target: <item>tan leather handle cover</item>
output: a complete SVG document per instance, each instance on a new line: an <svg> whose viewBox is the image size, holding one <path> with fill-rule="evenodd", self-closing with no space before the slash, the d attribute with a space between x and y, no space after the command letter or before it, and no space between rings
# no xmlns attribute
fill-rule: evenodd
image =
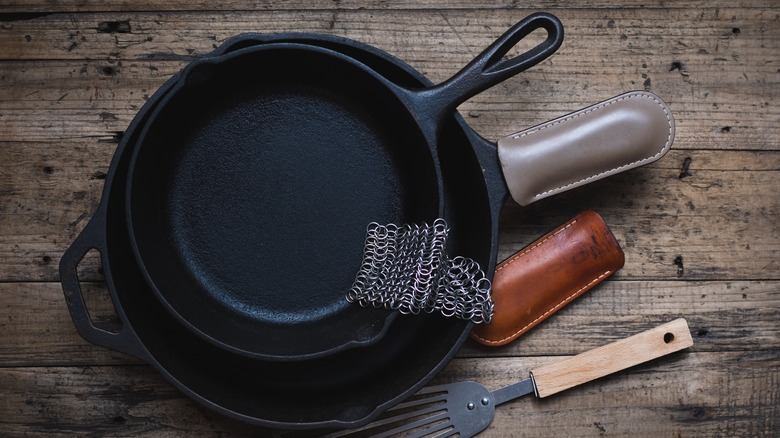
<svg viewBox="0 0 780 438"><path fill-rule="evenodd" d="M652 93L637 91L623 94L573 113L506 137L498 141L498 153L507 185L514 200L521 205L526 205L549 196L569 190L618 173L657 161L667 153L673 142L675 126L670 109L663 101Z"/></svg>
<svg viewBox="0 0 780 438"><path fill-rule="evenodd" d="M472 333L472 339L486 346L502 346L514 340L610 276L624 266L624 254L613 234L600 216L592 210L587 209L497 265L492 284L492 298L494 302L494 313L491 324L478 324Z"/></svg>
<svg viewBox="0 0 780 438"><path fill-rule="evenodd" d="M537 396L545 397L596 379L692 346L693 340L686 320L681 318L649 330L607 345L597 348L549 365L545 365L532 370L531 375Z"/></svg>

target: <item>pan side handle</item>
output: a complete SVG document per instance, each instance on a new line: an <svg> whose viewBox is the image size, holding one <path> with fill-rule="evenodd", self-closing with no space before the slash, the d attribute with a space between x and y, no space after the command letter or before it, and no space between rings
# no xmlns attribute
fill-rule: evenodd
<svg viewBox="0 0 780 438"><path fill-rule="evenodd" d="M102 266L107 266L105 232L105 217L99 211L62 256L59 267L60 280L72 320L79 334L88 342L127 354L146 361L148 357L135 334L123 318L121 310L117 305L115 294L111 292L111 298L117 314L122 320L122 327L116 332L108 331L95 326L92 321L82 292L76 268L87 253L93 249L97 250L100 254Z"/></svg>
<svg viewBox="0 0 780 438"><path fill-rule="evenodd" d="M635 91L623 94L567 115L506 137L498 141L498 153L504 177L511 195L516 202L524 206L544 198L659 160L668 152L674 139L675 127L673 116L667 104L650 92Z"/></svg>

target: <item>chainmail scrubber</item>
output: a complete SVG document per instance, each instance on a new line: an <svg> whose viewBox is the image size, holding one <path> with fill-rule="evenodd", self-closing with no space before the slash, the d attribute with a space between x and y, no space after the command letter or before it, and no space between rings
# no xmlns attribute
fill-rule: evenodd
<svg viewBox="0 0 780 438"><path fill-rule="evenodd" d="M449 230L444 219L436 219L433 224L381 225L373 222L368 226L362 265L350 290L347 294L347 300L365 307L382 307L398 311L404 314L412 314L440 312L446 316L453 316L478 323L489 323L493 314L493 303L491 299L491 283L477 262L469 258L460 256L449 258L446 253L446 240Z"/></svg>

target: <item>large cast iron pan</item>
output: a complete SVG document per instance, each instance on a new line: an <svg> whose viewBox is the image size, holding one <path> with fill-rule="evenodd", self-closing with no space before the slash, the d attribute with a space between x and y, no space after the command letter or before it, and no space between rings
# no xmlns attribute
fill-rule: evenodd
<svg viewBox="0 0 780 438"><path fill-rule="evenodd" d="M338 353L325 358L288 363L247 358L217 347L186 330L166 309L146 283L134 259L125 224L125 180L134 146L149 114L179 79L177 73L152 96L126 130L109 169L100 206L87 226L61 258L60 276L71 315L80 334L90 342L140 358L154 367L170 382L193 399L223 414L251 423L278 428L359 427L419 389L451 359L471 332L472 323L430 315L398 318L386 335L373 346ZM453 112L443 139L449 146L440 152L446 175L451 172L459 177L446 179L445 188L458 189L460 203L445 199L448 220L467 229L473 224L476 233L454 233L450 242L457 253L466 255L493 269L492 236L483 224L497 222L497 218L485 212L495 200L488 199L478 155L495 160L495 148L471 132L459 115ZM382 51L355 41L323 35L299 34L262 35L252 34L232 38L214 52L214 56L255 45L292 42L323 46L346 54L368 65L388 79L405 87L430 86L429 82L412 68ZM108 289L123 328L115 333L102 330L93 325L81 294L75 268L85 253L94 248L100 252ZM476 154L471 142L484 148L484 154ZM464 190L470 187L482 187L478 190Z"/></svg>
<svg viewBox="0 0 780 438"><path fill-rule="evenodd" d="M193 399L223 414L256 424L279 428L359 427L416 391L449 362L470 333L472 323L428 315L409 318L401 317L375 345L343 352L319 359L288 363L248 358L220 348L185 329L156 298L135 262L128 238L125 220L125 181L133 148L149 114L180 78L178 73L151 97L128 128L117 150L108 173L101 203L92 220L62 257L60 275L67 302L77 330L87 341L138 357L155 367L166 379ZM490 270L494 269L497 213L507 194L503 179L494 171L482 172L498 166L495 146L471 131L455 111L443 127L441 142L447 146L439 150L445 191L445 215L450 223L458 224L450 238L455 253L471 257ZM235 36L214 52L214 57L241 48L270 43L298 43L322 46L345 54L369 66L388 79L404 87L431 86L423 76L397 59L373 47L342 38L308 34L254 35ZM81 294L75 267L90 248L100 252L109 291L122 327L118 332L108 332L93 326Z"/></svg>
<svg viewBox="0 0 780 438"><path fill-rule="evenodd" d="M452 136L472 138L451 117L456 106L471 96L542 61L560 46L564 34L560 22L549 14L534 14L518 23L451 79L434 87L402 87L345 53L303 43L252 46L192 62L149 116L134 150L127 177L126 210L131 245L145 279L166 308L191 330L217 346L255 358L293 360L328 355L358 341L374 342L385 328L385 312L357 309L343 299L360 265L366 226L370 223L416 223L446 216L444 196L461 196L464 192L483 192L479 201L467 206L485 216L475 231L473 221L450 223L451 227L485 239L484 248L495 244L489 191L502 199L505 191L493 151L486 178L499 180L497 192L483 180L473 186L445 188L445 179L462 178L447 168L442 152ZM509 59L501 59L521 39L537 29L545 29L548 37L533 49Z"/></svg>

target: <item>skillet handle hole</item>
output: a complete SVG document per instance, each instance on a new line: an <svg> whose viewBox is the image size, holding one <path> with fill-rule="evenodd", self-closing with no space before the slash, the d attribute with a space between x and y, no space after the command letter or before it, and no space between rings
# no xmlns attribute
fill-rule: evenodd
<svg viewBox="0 0 780 438"><path fill-rule="evenodd" d="M91 248L77 264L77 273L81 295L91 322L94 327L110 333L117 334L122 330L122 323L117 314L106 285L99 251Z"/></svg>
<svg viewBox="0 0 780 438"><path fill-rule="evenodd" d="M495 68L498 63L505 63L513 59L522 59L527 54L538 47L542 46L546 42L549 37L549 32L545 29L540 27L533 30L528 34L518 40L503 53L498 53L498 57L492 58L486 67L488 71ZM496 67L500 69L503 67Z"/></svg>

